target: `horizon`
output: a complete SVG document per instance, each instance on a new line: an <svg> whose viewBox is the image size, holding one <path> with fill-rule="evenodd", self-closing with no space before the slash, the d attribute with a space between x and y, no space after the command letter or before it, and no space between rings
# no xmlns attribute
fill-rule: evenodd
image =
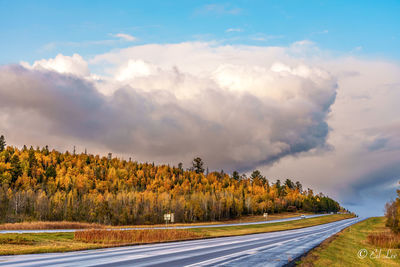
<svg viewBox="0 0 400 267"><path fill-rule="evenodd" d="M98 1L94 3L41 1L34 3L0 1L0 33L5 41L1 43L0 72L0 135L4 135L9 146L48 146L59 151L69 150L73 147L93 153L106 155L110 152L122 158L132 158L140 162L152 162L175 165L181 162L187 167L195 156L200 156L211 169L249 173L257 168L267 178L296 180L338 201L342 206L363 216L382 216L386 202L395 198L400 178L400 108L396 100L400 99L400 3L393 1L378 3L372 1L304 2L275 1L199 2L195 4L182 1L156 3L151 2Z"/></svg>

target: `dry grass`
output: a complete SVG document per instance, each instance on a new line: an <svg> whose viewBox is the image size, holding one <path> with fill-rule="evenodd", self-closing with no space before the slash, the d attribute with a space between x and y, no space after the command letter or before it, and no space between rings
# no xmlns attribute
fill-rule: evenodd
<svg viewBox="0 0 400 267"><path fill-rule="evenodd" d="M368 243L382 248L390 248L395 249L400 248L400 234L395 234L388 229L384 231L377 233L373 233L368 235L367 238Z"/></svg>
<svg viewBox="0 0 400 267"><path fill-rule="evenodd" d="M185 230L169 229L162 230L160 229L155 230L151 229L147 230L138 230L126 231L112 230L114 231L106 230L88 230L75 232L74 236L74 240L79 241L90 243L115 244L133 244L152 243L169 241L184 240L197 239L202 237L204 235L190 231Z"/></svg>
<svg viewBox="0 0 400 267"><path fill-rule="evenodd" d="M41 221L37 222L29 222L15 223L11 223L1 224L0 226L0 230L34 230L55 229L96 229L103 228L106 226L99 224L90 223L74 222L62 221L54 222L44 221Z"/></svg>

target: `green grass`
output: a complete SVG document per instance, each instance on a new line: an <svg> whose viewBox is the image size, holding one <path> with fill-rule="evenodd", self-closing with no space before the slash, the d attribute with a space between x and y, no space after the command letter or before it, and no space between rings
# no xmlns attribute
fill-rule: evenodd
<svg viewBox="0 0 400 267"><path fill-rule="evenodd" d="M25 234L0 234L0 255L10 255L25 254L36 253L57 252L61 252L78 250L96 248L100 248L104 246L96 244L89 244L82 242L77 242L73 240L74 236L74 233L27 233Z"/></svg>
<svg viewBox="0 0 400 267"><path fill-rule="evenodd" d="M122 245L129 245L125 243L117 244L88 243L74 239L74 233L27 233L25 234L0 234L0 255L11 255L37 253L56 252L62 252L89 249L110 247ZM334 215L283 222L266 224L239 226L221 227L188 229L188 231L192 231L198 234L199 238L205 238L240 235L278 231L302 228L349 218L352 215Z"/></svg>
<svg viewBox="0 0 400 267"><path fill-rule="evenodd" d="M387 248L380 248L368 243L367 240L367 236L372 233L380 232L385 230L385 218L381 217L373 217L347 228L324 242L319 246L311 251L306 257L302 258L298 264L301 266L319 266L323 267L328 266L332 267L337 266L400 266L400 249L392 249L390 255L397 255L396 258L383 258L388 252ZM362 249L367 249L367 255L365 258L361 259L357 256L358 252ZM376 248L378 252L381 249L381 254L379 258L375 258L371 257L371 254Z"/></svg>

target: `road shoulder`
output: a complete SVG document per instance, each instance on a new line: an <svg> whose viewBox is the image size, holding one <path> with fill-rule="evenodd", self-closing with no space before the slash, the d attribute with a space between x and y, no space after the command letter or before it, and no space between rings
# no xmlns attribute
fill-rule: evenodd
<svg viewBox="0 0 400 267"><path fill-rule="evenodd" d="M10 255L55 252L62 252L80 250L120 246L137 245L144 244L143 242L129 243L124 242L108 243L95 242L87 243L74 239L74 233L43 233L41 234L5 234L1 235L2 241L0 239L0 255ZM303 228L332 222L349 218L345 215L332 215L299 220L267 224L232 226L226 227L187 229L186 231L193 231L201 236L199 239L242 235L281 231ZM157 243L164 242L163 239L152 243ZM168 240L171 241L181 241L179 240Z"/></svg>
<svg viewBox="0 0 400 267"><path fill-rule="evenodd" d="M400 266L400 249L393 249L382 247L378 247L368 242L367 237L369 234L379 232L385 229L383 217L372 217L350 226L326 240L302 257L300 261L297 261L298 266L302 267L317 266Z"/></svg>

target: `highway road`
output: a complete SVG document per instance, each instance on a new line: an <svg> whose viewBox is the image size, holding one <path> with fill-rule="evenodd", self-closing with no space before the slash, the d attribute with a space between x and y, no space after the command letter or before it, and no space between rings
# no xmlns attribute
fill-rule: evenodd
<svg viewBox="0 0 400 267"><path fill-rule="evenodd" d="M241 266L282 266L311 249L327 238L362 219L358 218L354 218L301 229L259 234L188 241L122 247L71 252L12 256L0 256L0 266L133 266L137 267L142 266Z"/></svg>
<svg viewBox="0 0 400 267"><path fill-rule="evenodd" d="M110 228L110 230L137 230L150 229L148 228L155 229L180 229L199 228L203 228L222 227L231 226L250 225L261 224L281 222L297 220L303 219L299 215L298 217L294 217L281 219L264 221L252 222L237 223L225 224L218 224L194 225L180 226L158 227L140 227L118 228ZM72 232L86 230L88 229L49 229L47 230L0 230L0 234L13 233L47 233L68 232ZM315 217L326 216L330 214L316 214L314 215L306 215L305 218L311 218Z"/></svg>

